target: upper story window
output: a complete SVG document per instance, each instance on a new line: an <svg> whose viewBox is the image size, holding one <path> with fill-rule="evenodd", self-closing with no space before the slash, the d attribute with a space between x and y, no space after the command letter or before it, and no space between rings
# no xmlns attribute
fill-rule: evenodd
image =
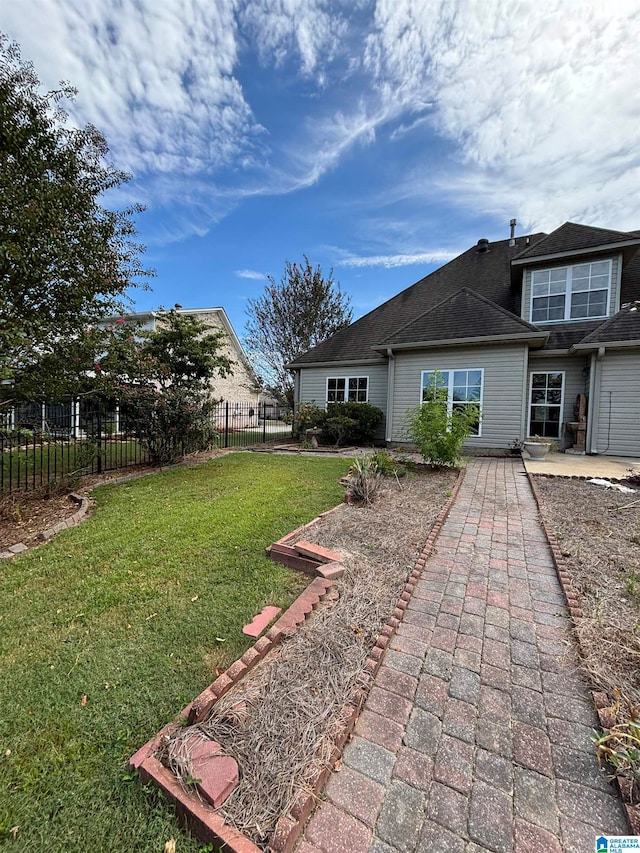
<svg viewBox="0 0 640 853"><path fill-rule="evenodd" d="M368 402L368 377L332 377L327 379L327 403L340 402Z"/></svg>
<svg viewBox="0 0 640 853"><path fill-rule="evenodd" d="M531 322L536 324L595 318L607 317L611 282L611 274L612 264L610 260L600 261L550 269L536 270L532 271L531 294Z"/></svg>

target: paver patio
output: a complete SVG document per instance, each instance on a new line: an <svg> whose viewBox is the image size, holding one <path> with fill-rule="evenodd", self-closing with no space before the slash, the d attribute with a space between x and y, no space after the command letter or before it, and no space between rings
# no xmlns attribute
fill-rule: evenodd
<svg viewBox="0 0 640 853"><path fill-rule="evenodd" d="M392 853L396 851L423 853L512 853L583 853L594 850L596 836L630 833L619 795L599 772L589 731L598 723L586 685L574 663L568 614L531 489L520 460L477 459L470 462L456 500L379 671L340 770L332 776L325 790L326 798L309 822L297 853Z"/></svg>

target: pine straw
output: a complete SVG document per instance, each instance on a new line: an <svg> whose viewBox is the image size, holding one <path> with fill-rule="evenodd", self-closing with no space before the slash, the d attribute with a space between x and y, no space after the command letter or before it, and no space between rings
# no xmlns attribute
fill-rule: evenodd
<svg viewBox="0 0 640 853"><path fill-rule="evenodd" d="M632 505L636 497L608 490L583 481L537 477L536 484L541 495L546 517L560 544L574 587L580 598L585 616L578 621L576 632L580 641L581 661L596 689L605 691L611 695L618 689L635 702L640 702L640 504Z"/></svg>
<svg viewBox="0 0 640 853"><path fill-rule="evenodd" d="M187 742L194 734L220 742L224 753L237 759L241 780L220 811L224 818L265 849L279 817L290 814L293 804L315 771L327 767L333 747L331 736L340 722L343 707L349 700L377 635L392 612L455 477L455 472L441 471L405 478L399 488L396 482L375 504L365 507L342 506L305 534L314 542L343 551L346 573L336 586L340 598L319 608L291 638L217 702L210 717L200 725L183 728L164 746L161 758L179 778L186 779L190 773Z"/></svg>

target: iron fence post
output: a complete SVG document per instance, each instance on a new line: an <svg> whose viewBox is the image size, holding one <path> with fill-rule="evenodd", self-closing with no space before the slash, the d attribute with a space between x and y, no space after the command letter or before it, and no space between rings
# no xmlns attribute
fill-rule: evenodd
<svg viewBox="0 0 640 853"><path fill-rule="evenodd" d="M225 440L224 447L228 449L229 443L229 402L225 400Z"/></svg>
<svg viewBox="0 0 640 853"><path fill-rule="evenodd" d="M97 451L98 449L97 458L97 473L102 474L102 422L100 404L98 401L97 414Z"/></svg>

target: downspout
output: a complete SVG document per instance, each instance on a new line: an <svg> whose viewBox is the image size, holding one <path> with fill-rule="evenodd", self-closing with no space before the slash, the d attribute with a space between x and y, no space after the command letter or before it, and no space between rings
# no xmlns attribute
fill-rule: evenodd
<svg viewBox="0 0 640 853"><path fill-rule="evenodd" d="M518 439L522 442L527 436L528 413L529 373L528 361L529 355L529 345L525 344L523 380L521 415L521 427Z"/></svg>
<svg viewBox="0 0 640 853"><path fill-rule="evenodd" d="M598 454L597 443L597 425L599 420L600 406L600 391L602 367L602 363L605 353L605 346L600 346L597 352L592 353L591 357L589 391L589 400L587 420L586 454Z"/></svg>
<svg viewBox="0 0 640 853"><path fill-rule="evenodd" d="M394 389L395 367L395 358L391 347L387 347L388 367L387 407L387 411L385 429L385 442L388 443L392 441L393 423L393 405Z"/></svg>
<svg viewBox="0 0 640 853"><path fill-rule="evenodd" d="M292 420L292 435L294 428L294 424L297 413L297 410L301 402L300 398L301 388L301 369L296 369L294 373L294 388L293 399Z"/></svg>

